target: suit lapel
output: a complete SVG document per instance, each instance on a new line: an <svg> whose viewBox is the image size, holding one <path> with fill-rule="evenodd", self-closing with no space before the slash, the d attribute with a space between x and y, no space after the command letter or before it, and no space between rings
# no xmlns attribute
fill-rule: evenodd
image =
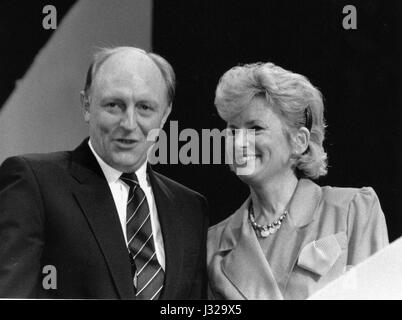
<svg viewBox="0 0 402 320"><path fill-rule="evenodd" d="M184 242L189 240L180 238L183 222L186 218L182 212L179 199L170 191L168 187L153 171L148 164L148 173L154 196L162 232L165 253L166 265L164 286L159 299L174 299L178 291L181 280L184 251L181 245Z"/></svg>
<svg viewBox="0 0 402 320"><path fill-rule="evenodd" d="M223 250L227 250L233 244L232 250L222 259L221 266L224 274L246 299L255 300L272 300L283 299L282 295L276 282L270 266L263 253L253 230L248 221L248 207L249 199L235 214L236 216L226 228L222 237L225 240L219 245Z"/></svg>
<svg viewBox="0 0 402 320"><path fill-rule="evenodd" d="M89 224L103 254L115 285L119 294L122 299L130 299L134 298L134 290L131 278L132 278L128 253L114 201L107 182L99 165L89 148L87 139L73 152L71 169L72 175L81 183L74 186L73 193L87 219Z"/></svg>

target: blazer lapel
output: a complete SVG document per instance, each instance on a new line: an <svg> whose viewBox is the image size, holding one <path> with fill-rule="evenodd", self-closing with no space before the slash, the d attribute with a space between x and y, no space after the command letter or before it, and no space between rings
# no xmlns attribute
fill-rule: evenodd
<svg viewBox="0 0 402 320"><path fill-rule="evenodd" d="M222 237L223 240L219 247L224 250L232 249L222 260L221 267L224 274L246 299L255 300L263 300L284 299L276 282L270 266L265 257L261 249L255 234L252 228L248 222L248 209L249 198L235 214L236 217L227 226Z"/></svg>
<svg viewBox="0 0 402 320"><path fill-rule="evenodd" d="M309 227L314 219L316 210L321 198L321 188L310 180L302 179L299 182L290 206L289 214L286 221L275 235L271 248L272 252L268 262L262 250L253 230L248 221L248 199L236 213L234 218L226 227L222 236L222 241L219 246L221 251L229 251L222 260L221 266L224 274L245 298L254 300L283 299L285 295L287 283L297 261L300 251L305 243L309 242Z"/></svg>
<svg viewBox="0 0 402 320"><path fill-rule="evenodd" d="M183 222L186 218L183 213L181 208L179 199L171 192L166 184L153 172L153 171L149 164L147 170L155 200L163 238L166 263L164 286L159 299L174 299L179 288L181 282L180 278L182 273L183 260L184 252L183 248L180 244L184 241L188 241L188 239L182 239L180 238Z"/></svg>
<svg viewBox="0 0 402 320"><path fill-rule="evenodd" d="M71 169L72 175L81 183L74 187L73 193L87 219L106 261L113 280L119 294L122 299L132 299L135 297L128 252L113 198L106 180L100 167L89 148L87 139L73 152Z"/></svg>
<svg viewBox="0 0 402 320"><path fill-rule="evenodd" d="M304 179L300 179L291 203L287 220L277 234L273 245L274 253L271 257L271 265L278 280L280 280L282 292L285 293L288 280L295 266L301 250L306 243L310 241L311 232L309 232L311 224L315 217L315 213L321 198L321 188L310 180Z"/></svg>

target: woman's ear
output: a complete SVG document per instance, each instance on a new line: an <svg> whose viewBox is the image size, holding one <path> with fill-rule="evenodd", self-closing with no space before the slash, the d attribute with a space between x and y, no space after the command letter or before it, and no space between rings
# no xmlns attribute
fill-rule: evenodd
<svg viewBox="0 0 402 320"><path fill-rule="evenodd" d="M300 127L294 135L293 139L294 143L294 152L299 155L303 154L308 148L310 139L310 133L308 129L304 127Z"/></svg>

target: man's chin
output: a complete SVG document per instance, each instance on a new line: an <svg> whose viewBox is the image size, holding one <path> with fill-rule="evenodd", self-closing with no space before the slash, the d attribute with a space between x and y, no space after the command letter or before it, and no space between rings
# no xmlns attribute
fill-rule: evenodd
<svg viewBox="0 0 402 320"><path fill-rule="evenodd" d="M134 159L118 158L119 159L114 159L112 167L119 171L124 172L133 172L137 170L146 160L146 158L144 159L137 159L139 158Z"/></svg>

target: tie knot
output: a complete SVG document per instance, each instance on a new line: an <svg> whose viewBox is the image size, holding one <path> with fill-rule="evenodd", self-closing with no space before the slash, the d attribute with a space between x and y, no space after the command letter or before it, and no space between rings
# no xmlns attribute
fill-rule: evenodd
<svg viewBox="0 0 402 320"><path fill-rule="evenodd" d="M135 173L135 172L131 173L123 173L120 177L120 179L124 181L126 183L131 187L132 187L138 184L138 179Z"/></svg>

